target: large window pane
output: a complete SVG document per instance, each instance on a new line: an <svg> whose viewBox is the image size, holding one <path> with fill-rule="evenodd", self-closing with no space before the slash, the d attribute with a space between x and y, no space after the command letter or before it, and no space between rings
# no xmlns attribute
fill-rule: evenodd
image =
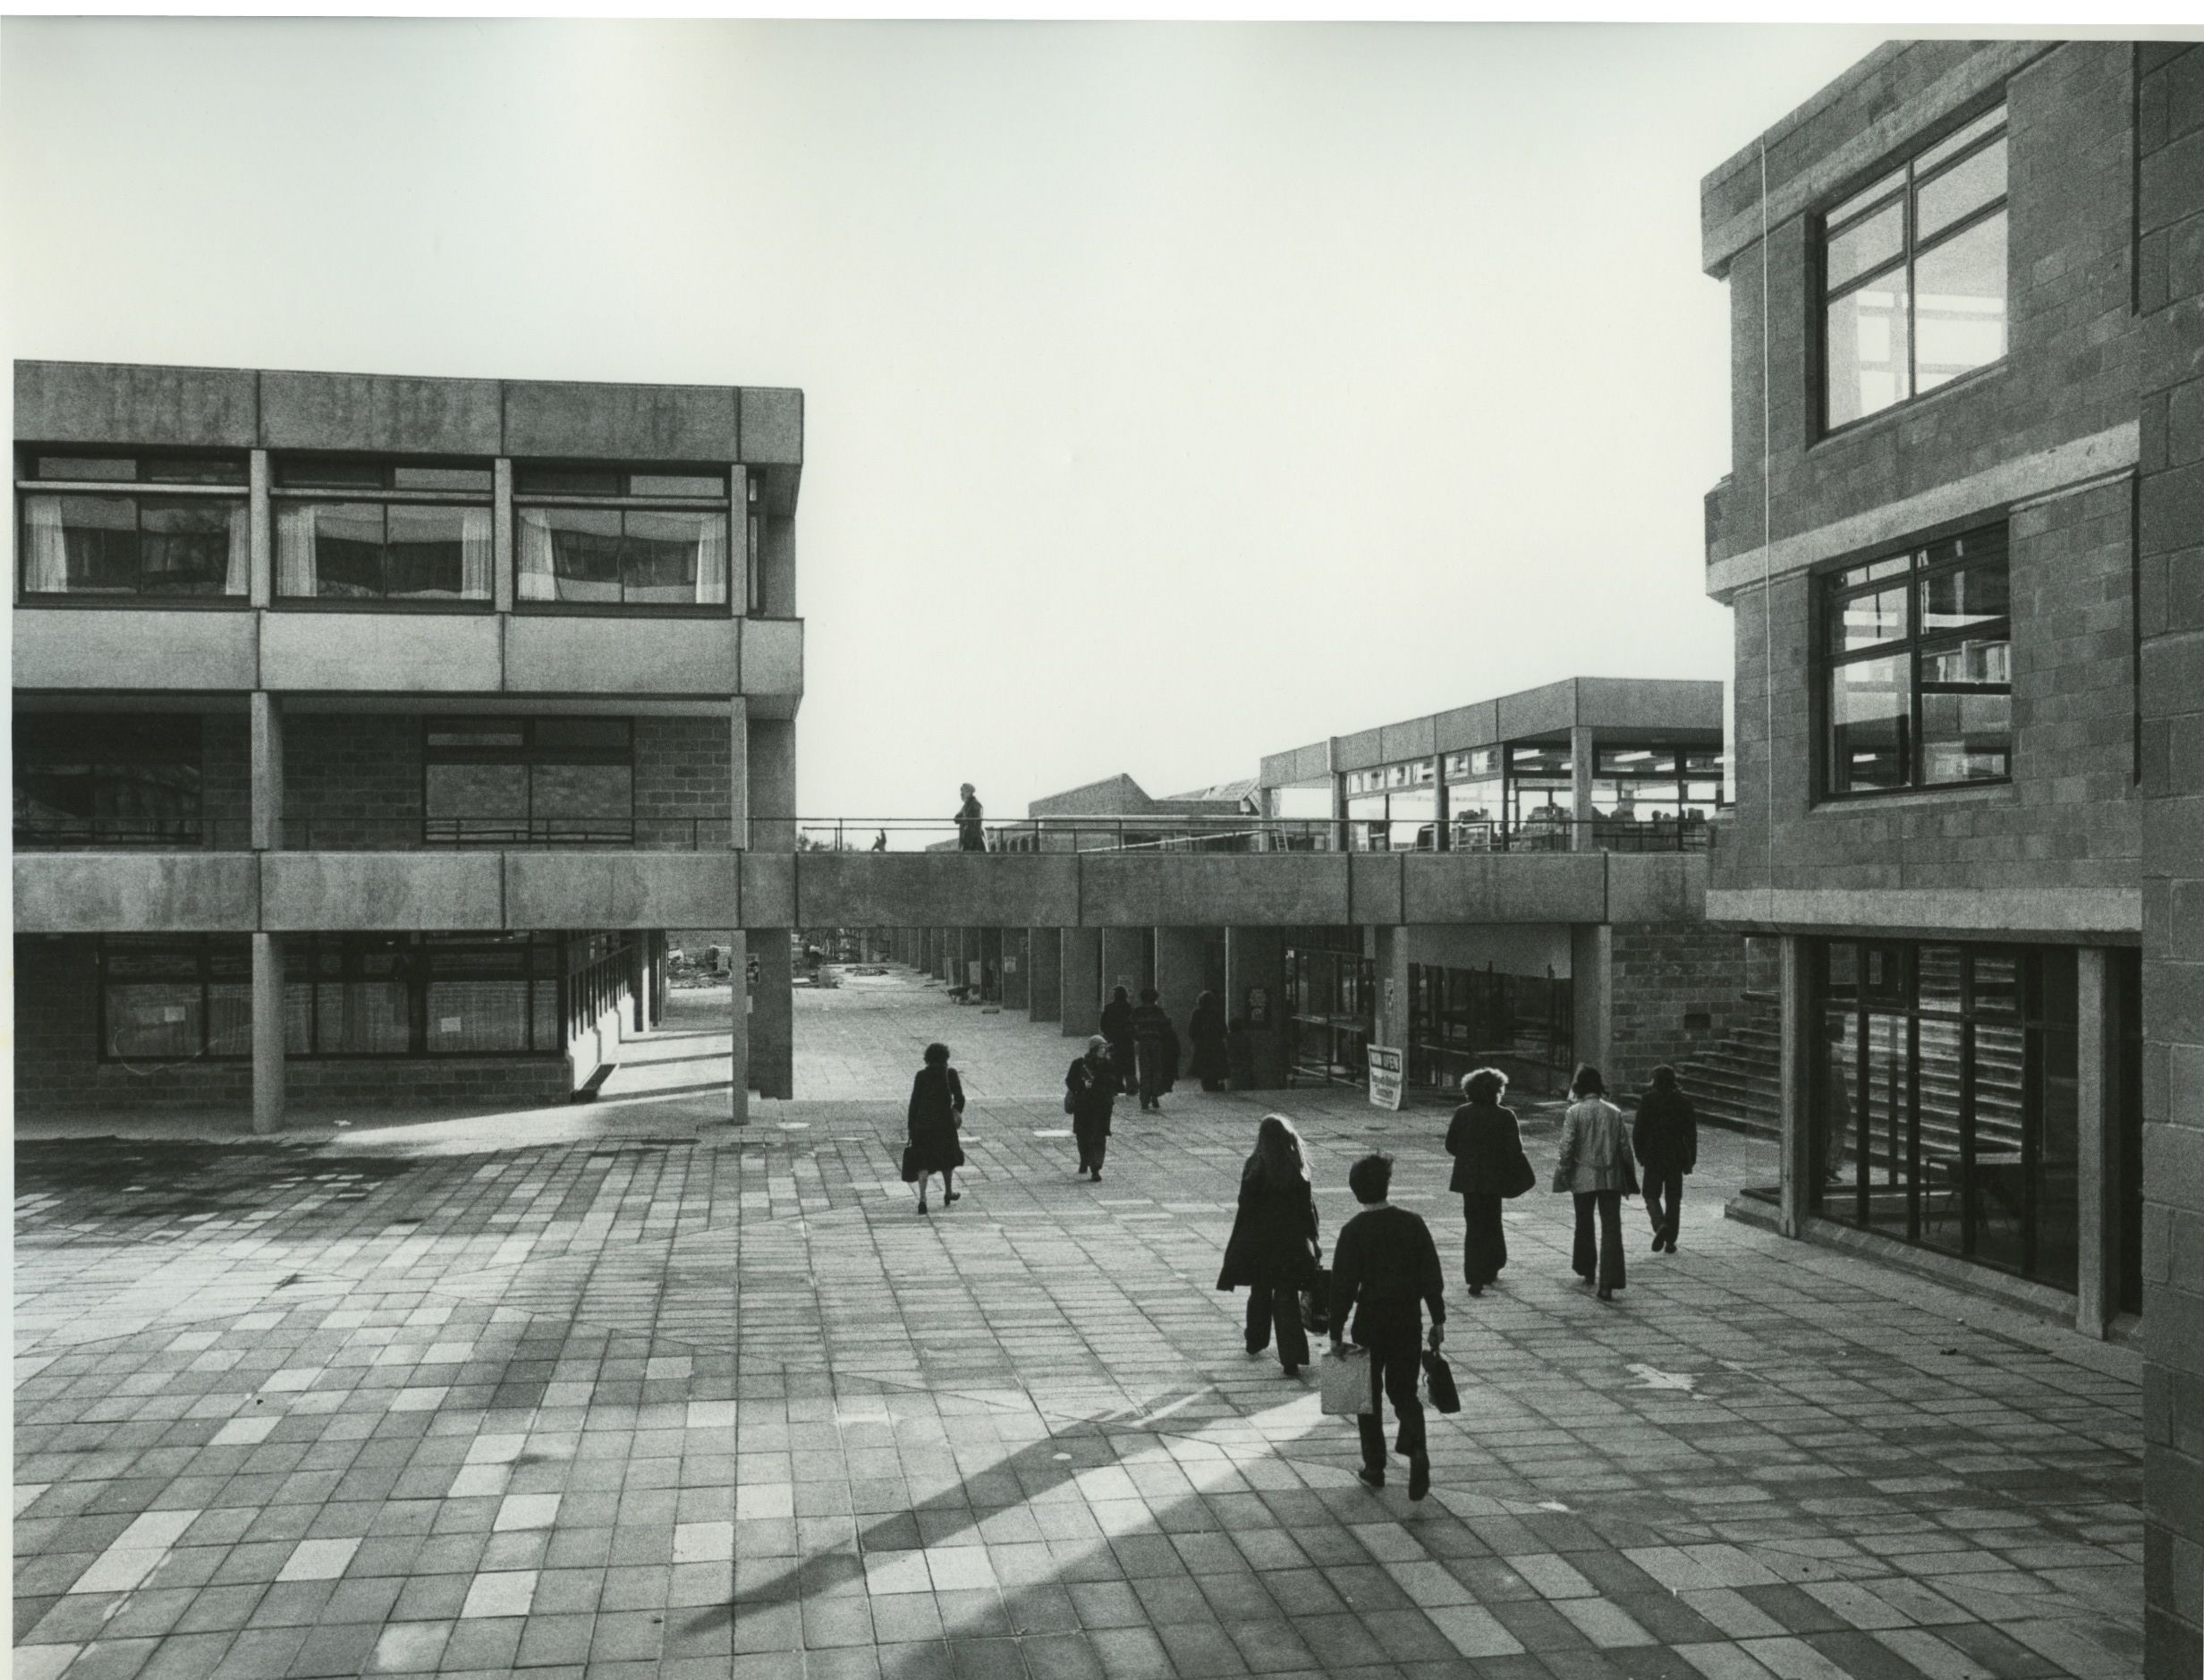
<svg viewBox="0 0 2204 1680"><path fill-rule="evenodd" d="M1909 633L1909 591L1903 581L1895 581L1887 588L1843 599L1830 617L1829 651L1839 654L1857 651L1904 638Z"/></svg>
<svg viewBox="0 0 2204 1680"><path fill-rule="evenodd" d="M2002 138L1920 187L1917 192L1916 240L1927 241L1944 229L2005 194L2007 173L2007 145Z"/></svg>
<svg viewBox="0 0 2204 1680"><path fill-rule="evenodd" d="M26 498L27 591L85 593L134 592L139 581L136 503L123 498L78 496Z"/></svg>
<svg viewBox="0 0 2204 1680"><path fill-rule="evenodd" d="M523 522L524 537L539 532L549 554L550 598L564 601L615 602L621 599L620 536L621 515L615 512L584 509L528 509Z"/></svg>
<svg viewBox="0 0 2204 1680"><path fill-rule="evenodd" d="M2012 1269L2020 1270L2023 1262L2024 1162L2022 1131L2023 1036L2019 1027L1980 1021L1973 1032L1973 1171L1971 1184L1976 1258Z"/></svg>
<svg viewBox="0 0 2204 1680"><path fill-rule="evenodd" d="M2001 358L2005 351L2006 216L2002 211L1920 256L1915 266L1915 390L1927 391L1962 373Z"/></svg>
<svg viewBox="0 0 2204 1680"><path fill-rule="evenodd" d="M1909 350L1904 270L1897 269L1825 306L1826 421L1833 428L1884 410L1911 394L1907 383Z"/></svg>
<svg viewBox="0 0 2204 1680"><path fill-rule="evenodd" d="M1883 209L1830 236L1826 249L1824 284L1833 290L1902 256L1904 241L1904 207L1902 199L1895 199Z"/></svg>
<svg viewBox="0 0 2204 1680"><path fill-rule="evenodd" d="M1918 1022L1920 1062L1920 1242L1954 1255L1963 1252L1964 1232L1962 1160L1961 1130L1964 1025L1961 1020L1924 1015Z"/></svg>
<svg viewBox="0 0 2204 1680"><path fill-rule="evenodd" d="M1905 786L1907 780L1907 746L1911 706L1909 662L1902 657L1866 660L1837 667L1832 674L1829 770L1832 790L1838 793Z"/></svg>
<svg viewBox="0 0 2204 1680"><path fill-rule="evenodd" d="M470 513L479 512L487 523L487 511L399 504L388 507L386 592L393 598L467 599L465 551ZM487 598L487 566L480 580L485 593L474 598Z"/></svg>
<svg viewBox="0 0 2204 1680"><path fill-rule="evenodd" d="M2038 1279L2068 1290L2077 1285L2079 1122L2077 963L2072 949L2052 949L2035 955L2036 999L2030 1012L2036 1022L2027 1048L2036 1068L2034 1112L2029 1116L2031 1174L2027 1193L2034 1238L2026 1270Z"/></svg>
<svg viewBox="0 0 2204 1680"><path fill-rule="evenodd" d="M1868 1182L1868 1224L1892 1235L1903 1236L1909 1232L1911 1177L1909 1122L1911 1108L1911 1023L1902 1015L1878 1014L1868 1017L1868 1075L1861 1105L1862 1123L1859 1143L1861 1172Z"/></svg>
<svg viewBox="0 0 2204 1680"><path fill-rule="evenodd" d="M2012 700L2009 692L1957 692L1925 689L1921 697L1921 782L1926 786L2006 778L2011 769Z"/></svg>
<svg viewBox="0 0 2204 1680"><path fill-rule="evenodd" d="M1810 1114L1810 1201L1828 1217L1853 1222L1857 1216L1855 1126L1859 1017L1852 1010L1838 1008L1826 1013L1818 1054L1820 1064Z"/></svg>
<svg viewBox="0 0 2204 1680"><path fill-rule="evenodd" d="M427 999L427 1048L429 1054L504 1053L528 1050L531 1003L529 983L524 980L439 980L429 983Z"/></svg>
<svg viewBox="0 0 2204 1680"><path fill-rule="evenodd" d="M223 595L231 567L232 520L242 513L227 504L208 502L162 503L140 503L140 589L148 594Z"/></svg>
<svg viewBox="0 0 2204 1680"><path fill-rule="evenodd" d="M279 545L310 540L311 558L293 557L288 575L312 582L311 593L322 598L378 599L383 592L382 551L384 537L383 508L377 504L329 504L300 510L297 517L279 522Z"/></svg>
<svg viewBox="0 0 2204 1680"><path fill-rule="evenodd" d="M1920 581L1921 628L1924 634L1962 631L2007 618L2010 612L2009 566L2003 557L1972 563L1929 573Z"/></svg>

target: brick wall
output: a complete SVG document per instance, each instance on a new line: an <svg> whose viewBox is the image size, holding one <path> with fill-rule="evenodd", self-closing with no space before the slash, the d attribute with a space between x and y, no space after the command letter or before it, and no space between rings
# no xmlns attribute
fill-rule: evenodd
<svg viewBox="0 0 2204 1680"><path fill-rule="evenodd" d="M1618 923L1613 928L1611 951L1611 1038L1607 1066L1602 1070L1612 1090L1632 1098L1646 1087L1653 1066L1692 1056L1713 1043L1737 1015L1746 979L1744 939L1734 932L1694 923Z"/></svg>
<svg viewBox="0 0 2204 1680"><path fill-rule="evenodd" d="M729 720L724 717L640 717L634 723L634 806L640 844L685 849L694 839L706 846L728 844L732 770Z"/></svg>
<svg viewBox="0 0 2204 1680"><path fill-rule="evenodd" d="M2137 522L2144 756L2144 1181L2145 1671L2150 1680L2192 1680L2204 1667L2204 47L2167 43L2136 47L2139 124L2138 284L2145 352Z"/></svg>
<svg viewBox="0 0 2204 1680"><path fill-rule="evenodd" d="M284 717L284 813L289 839L300 846L359 845L390 848L419 844L424 804L421 719L407 715L295 713Z"/></svg>

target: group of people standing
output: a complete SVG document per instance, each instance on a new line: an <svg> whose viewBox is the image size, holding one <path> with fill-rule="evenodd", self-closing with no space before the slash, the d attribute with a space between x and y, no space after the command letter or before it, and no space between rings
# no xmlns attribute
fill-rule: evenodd
<svg viewBox="0 0 2204 1680"><path fill-rule="evenodd" d="M1139 1096L1142 1112L1161 1112L1161 1098L1175 1087L1184 1047L1154 987L1142 988L1137 1005L1131 997L1129 988L1120 983L1099 1012L1100 1034L1122 1091ZM1227 1029L1222 1004L1212 991L1204 990L1197 1000L1188 1023L1186 1068L1206 1091L1222 1091L1228 1071Z"/></svg>

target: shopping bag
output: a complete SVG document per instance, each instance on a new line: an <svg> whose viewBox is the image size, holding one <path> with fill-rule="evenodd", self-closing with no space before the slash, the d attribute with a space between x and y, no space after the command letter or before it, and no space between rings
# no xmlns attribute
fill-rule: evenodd
<svg viewBox="0 0 2204 1680"><path fill-rule="evenodd" d="M906 1145L903 1154L901 1167L902 1181L905 1183L914 1183L925 1175L918 1165L919 1152L916 1145Z"/></svg>
<svg viewBox="0 0 2204 1680"><path fill-rule="evenodd" d="M1301 1297L1304 1329L1319 1332L1328 1330L1331 1288L1331 1274L1328 1268L1319 1266L1316 1272L1316 1280L1310 1287L1303 1290Z"/></svg>
<svg viewBox="0 0 2204 1680"><path fill-rule="evenodd" d="M1437 1349L1427 1349L1421 1356L1428 1400L1433 1408L1444 1415L1460 1412L1460 1401L1456 1383L1449 1363Z"/></svg>
<svg viewBox="0 0 2204 1680"><path fill-rule="evenodd" d="M1319 1374L1321 1412L1327 1415L1352 1416L1373 1411L1372 1362L1366 1350L1352 1345L1330 1352L1321 1364Z"/></svg>

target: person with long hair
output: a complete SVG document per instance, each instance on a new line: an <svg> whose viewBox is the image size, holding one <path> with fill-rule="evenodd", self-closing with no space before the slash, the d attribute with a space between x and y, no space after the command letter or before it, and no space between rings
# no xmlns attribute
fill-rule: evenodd
<svg viewBox="0 0 2204 1680"><path fill-rule="evenodd" d="M1516 1115L1501 1102L1508 1082L1504 1073L1488 1066L1465 1074L1461 1085L1464 1102L1454 1113L1445 1144L1454 1161L1450 1188L1462 1196L1464 1219L1463 1277L1471 1296L1496 1282L1508 1258L1502 1218L1502 1201L1534 1185L1537 1177L1523 1153Z"/></svg>
<svg viewBox="0 0 2204 1680"><path fill-rule="evenodd" d="M1277 1356L1287 1377L1296 1377L1311 1357L1300 1311L1300 1293L1318 1281L1318 1217L1298 1133L1286 1116L1273 1113L1261 1120L1255 1145L1242 1171L1237 1211L1216 1285L1220 1291L1248 1287L1244 1344L1250 1357L1270 1346L1275 1325Z"/></svg>
<svg viewBox="0 0 2204 1680"><path fill-rule="evenodd" d="M918 1213L928 1213L928 1179L936 1171L941 1175L944 1209L962 1197L953 1187L953 1171L966 1160L957 1137L966 1102L958 1073L950 1065L950 1049L944 1044L935 1041L925 1048L922 1068L916 1073L907 1112L908 1138L911 1148L910 1167L917 1170Z"/></svg>
<svg viewBox="0 0 2204 1680"><path fill-rule="evenodd" d="M1631 1141L1618 1107L1606 1100L1604 1082L1598 1068L1587 1063L1578 1066L1570 1089L1573 1101L1565 1114L1553 1182L1554 1191L1574 1195L1575 1231L1572 1268L1583 1284L1597 1283L1598 1298L1606 1302L1626 1285L1619 1202L1623 1196L1638 1193Z"/></svg>

